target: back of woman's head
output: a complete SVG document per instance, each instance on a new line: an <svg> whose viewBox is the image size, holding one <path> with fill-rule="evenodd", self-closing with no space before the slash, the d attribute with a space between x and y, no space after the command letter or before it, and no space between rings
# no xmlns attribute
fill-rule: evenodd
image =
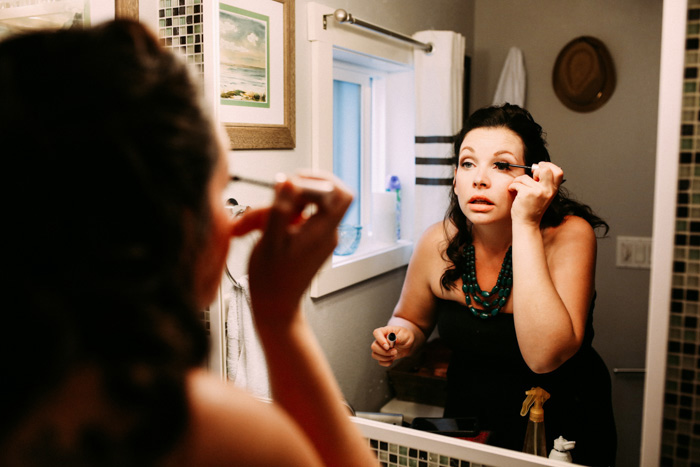
<svg viewBox="0 0 700 467"><path fill-rule="evenodd" d="M118 21L91 29L41 32L15 36L0 43L0 145L4 167L5 242L6 272L11 273L7 291L9 324L3 325L2 348L23 348L22 358L8 363L12 405L6 409L0 437L43 395L80 365L99 367L116 404L143 408L146 419L160 410L148 400L169 397L160 390L177 385L184 370L201 361L206 351L206 337L196 314L191 267L209 220L207 186L218 152L210 123L200 105L198 91L182 61L160 48L156 39L137 22Z"/></svg>

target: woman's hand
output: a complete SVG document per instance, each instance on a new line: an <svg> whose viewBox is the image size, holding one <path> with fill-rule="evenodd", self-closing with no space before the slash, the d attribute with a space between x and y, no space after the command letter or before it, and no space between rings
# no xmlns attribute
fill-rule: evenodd
<svg viewBox="0 0 700 467"><path fill-rule="evenodd" d="M274 405L286 412L287 419L291 419L312 443L324 465L353 466L376 466L378 462L358 428L350 421L346 408L342 403L343 395L333 376L333 372L301 310L300 299L319 268L331 254L337 243L337 227L352 200L352 196L339 180L331 175L313 177L330 183L330 191L325 193L315 192L289 180L277 184L275 198L271 207L247 212L233 227L232 234L237 235L261 228L264 234L252 251L249 263L249 279L251 300L256 326L265 354Z"/></svg>
<svg viewBox="0 0 700 467"><path fill-rule="evenodd" d="M252 304L258 325L278 325L285 326L295 313L302 295L309 285L314 275L332 252L337 243L337 227L353 198L351 194L341 181L332 175L314 175L312 177L332 182L333 190L327 193L310 192L288 180L277 184L275 200L269 208L252 210L245 214L234 225L231 233L235 236L242 235L256 229L263 229L263 235L252 251L249 264L249 280Z"/></svg>
<svg viewBox="0 0 700 467"><path fill-rule="evenodd" d="M540 162L537 169L533 170L533 176L523 175L516 177L508 189L516 195L511 208L511 216L514 222L521 221L539 227L542 217L556 195L563 180L563 169L550 162Z"/></svg>
<svg viewBox="0 0 700 467"><path fill-rule="evenodd" d="M373 334L375 341L371 344L372 356L382 366L389 367L397 359L405 357L411 353L415 339L413 335L408 329L397 326L386 326L374 330ZM393 345L388 338L391 333L395 334L396 338Z"/></svg>

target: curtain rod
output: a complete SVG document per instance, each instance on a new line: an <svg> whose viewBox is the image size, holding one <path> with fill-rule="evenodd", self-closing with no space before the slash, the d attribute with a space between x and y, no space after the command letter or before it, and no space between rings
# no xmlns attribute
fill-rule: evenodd
<svg viewBox="0 0 700 467"><path fill-rule="evenodd" d="M371 30L384 34L403 41L408 42L422 49L427 53L431 53L433 49L433 43L424 43L416 40L409 36L404 35L364 21L354 17L344 9L338 9L331 15L323 15L323 28L326 29L328 16L332 16L340 23L348 23L364 27Z"/></svg>

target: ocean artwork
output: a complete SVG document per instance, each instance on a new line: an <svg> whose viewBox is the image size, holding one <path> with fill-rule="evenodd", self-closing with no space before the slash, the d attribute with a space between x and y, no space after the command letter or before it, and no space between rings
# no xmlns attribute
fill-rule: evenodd
<svg viewBox="0 0 700 467"><path fill-rule="evenodd" d="M269 17L221 3L219 19L220 31L220 98L222 104L261 107L269 107L269 89L270 85L269 68Z"/></svg>

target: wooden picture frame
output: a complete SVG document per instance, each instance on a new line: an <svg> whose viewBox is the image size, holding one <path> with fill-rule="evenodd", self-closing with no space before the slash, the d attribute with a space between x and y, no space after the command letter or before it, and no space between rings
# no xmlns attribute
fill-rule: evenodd
<svg viewBox="0 0 700 467"><path fill-rule="evenodd" d="M253 2L242 0L217 0L217 9L218 33L216 39L219 49L220 62L217 66L219 75L217 81L216 97L219 108L219 120L226 130L231 142L231 149L295 149L295 42L294 19L294 0L257 0ZM263 106L256 102L226 99L221 84L224 66L221 59L224 55L223 42L224 21L228 18L242 23L246 21L259 22L267 32L266 75L265 81L268 91L276 76L276 84L272 89L270 102ZM275 17L276 4L281 4L281 18ZM279 59L283 59L283 65L279 65ZM261 93L264 101L267 94ZM257 16L259 12L264 12L264 15ZM242 5L245 9L235 9Z"/></svg>
<svg viewBox="0 0 700 467"><path fill-rule="evenodd" d="M115 0L115 18L130 19L139 20L139 0Z"/></svg>

